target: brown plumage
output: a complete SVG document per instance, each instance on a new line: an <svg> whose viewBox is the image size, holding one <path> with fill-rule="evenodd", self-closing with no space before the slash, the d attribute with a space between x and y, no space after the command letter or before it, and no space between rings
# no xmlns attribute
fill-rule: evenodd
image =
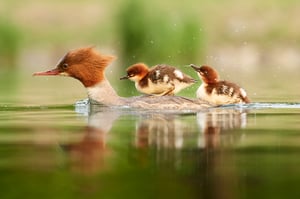
<svg viewBox="0 0 300 199"><path fill-rule="evenodd" d="M157 65L149 69L148 66L143 63L137 63L127 68L127 76L119 78L122 79L129 79L135 82L135 86L138 91L142 93L153 95L173 95L177 93L181 90L195 83L197 81L185 74L178 69L172 66L164 65Z"/></svg>
<svg viewBox="0 0 300 199"><path fill-rule="evenodd" d="M55 69L48 71L40 73L36 73L33 75L52 75L69 76L79 80L86 87L90 87L105 79L104 74L98 71L105 69L116 57L108 55L103 55L99 53L93 48L89 47L90 48L82 48L70 51L65 55L61 59L58 63Z"/></svg>
<svg viewBox="0 0 300 199"><path fill-rule="evenodd" d="M227 81L221 81L220 82L218 73L216 70L209 66L204 66L198 67L192 64L191 65L191 66L197 73L202 80L203 83L201 85L198 89L197 92L197 97L203 100L205 100L213 104L220 105L228 104L243 103L250 103L250 102L249 98L248 98L245 90L237 85L237 84Z"/></svg>
<svg viewBox="0 0 300 199"><path fill-rule="evenodd" d="M98 52L93 48L87 47L89 48L81 48L70 51L61 59L54 69L47 71L34 73L35 76L69 76L78 79L85 87L91 103L97 103L111 107L124 107L148 109L155 109L164 110L168 109L177 110L201 110L211 106L209 104L199 99L190 99L178 96L147 97L143 96L126 98L120 97L114 90L105 76L105 68L111 63L115 56L105 55ZM61 89L58 86L57 89Z"/></svg>

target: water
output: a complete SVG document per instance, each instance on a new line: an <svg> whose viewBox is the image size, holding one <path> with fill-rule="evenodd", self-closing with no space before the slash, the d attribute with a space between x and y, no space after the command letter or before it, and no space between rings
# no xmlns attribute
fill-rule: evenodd
<svg viewBox="0 0 300 199"><path fill-rule="evenodd" d="M224 198L296 198L300 196L298 185L300 181L299 157L300 153L300 109L299 96L292 87L288 87L288 83L283 86L287 89L281 89L264 83L263 86L251 85L249 94L256 103L242 106L226 106L199 112L188 111L182 112L168 112L125 109L111 109L99 106L88 106L85 101L75 102L86 97L85 89L75 80L64 78L32 78L29 73L24 79L7 75L0 78L0 183L1 192L0 198L73 198ZM271 101L271 104L259 101ZM258 94L255 100L254 91ZM293 78L295 83L298 78Z"/></svg>
<svg viewBox="0 0 300 199"><path fill-rule="evenodd" d="M246 106L227 106L200 112L179 113L121 109L114 109L98 106L88 106L82 102L76 105L44 106L21 106L1 105L0 110L0 176L1 198L74 198L134 198L207 198L211 197L232 198L285 198L300 196L298 185L300 181L299 157L300 153L300 104L290 103L256 103Z"/></svg>

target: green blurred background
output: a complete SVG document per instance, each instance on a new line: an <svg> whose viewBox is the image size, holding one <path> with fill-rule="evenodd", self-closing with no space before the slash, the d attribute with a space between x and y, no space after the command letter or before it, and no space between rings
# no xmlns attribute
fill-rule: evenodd
<svg viewBox="0 0 300 199"><path fill-rule="evenodd" d="M156 64L163 63L176 66L193 77L197 78L196 74L189 68L184 66L191 63L211 65L218 69L222 78L236 82L244 87L253 101L299 101L299 84L298 77L300 65L299 47L300 39L300 3L296 0L284 0L246 1L230 0L226 1L216 0L204 0L200 1L192 0L181 1L177 0L154 1L124 0L107 1L101 0L75 0L71 1L63 0L26 0L22 1L10 0L2 0L0 4L0 101L7 103L39 104L52 103L71 103L86 96L84 88L75 80L63 78L32 78L31 74L36 71L51 69L68 50L80 47L95 45L99 51L119 57L107 71L107 75L113 86L121 96L127 96L138 95L133 83L128 81L119 82L119 77L125 74L125 69L130 65L137 62L144 62L151 66ZM194 97L199 83L181 92L180 95Z"/></svg>

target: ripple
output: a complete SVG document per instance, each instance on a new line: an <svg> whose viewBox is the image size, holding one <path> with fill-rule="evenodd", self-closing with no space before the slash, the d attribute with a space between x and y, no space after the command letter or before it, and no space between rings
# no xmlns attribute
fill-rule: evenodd
<svg viewBox="0 0 300 199"><path fill-rule="evenodd" d="M214 107L210 108L213 110L215 109L232 110L238 110L242 111L245 110L266 109L299 109L300 107L300 103L284 103L286 102L279 103L275 103L269 102L266 103L262 102L263 103L259 102L260 103L238 104L233 104ZM107 108L121 111L126 112L134 112L137 114L141 113L145 114L150 112L151 113L155 112L156 111L162 113L167 113L182 114L191 113L202 112L204 111L195 110L189 109L191 110L158 110L152 109L154 110L148 110L133 108L127 106L124 106L120 107L105 107ZM74 106L75 106L75 112L86 115L91 111L97 110L100 111L104 108L103 105L97 105L93 104L91 108L88 98L83 100L77 101Z"/></svg>
<svg viewBox="0 0 300 199"><path fill-rule="evenodd" d="M235 108L235 107L237 108L254 109L299 109L300 107L300 103L287 103L284 102L280 103L255 103L245 104L239 105L240 104L230 105L221 106L228 108L228 107Z"/></svg>

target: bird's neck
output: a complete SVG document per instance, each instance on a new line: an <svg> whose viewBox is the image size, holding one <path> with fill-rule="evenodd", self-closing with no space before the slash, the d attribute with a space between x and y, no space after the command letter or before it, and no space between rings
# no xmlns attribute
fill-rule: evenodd
<svg viewBox="0 0 300 199"><path fill-rule="evenodd" d="M118 96L116 92L112 87L108 81L104 78L102 81L92 86L88 87L87 88L87 93L89 98L105 105L111 106L120 105L122 104L122 98L119 96Z"/></svg>

